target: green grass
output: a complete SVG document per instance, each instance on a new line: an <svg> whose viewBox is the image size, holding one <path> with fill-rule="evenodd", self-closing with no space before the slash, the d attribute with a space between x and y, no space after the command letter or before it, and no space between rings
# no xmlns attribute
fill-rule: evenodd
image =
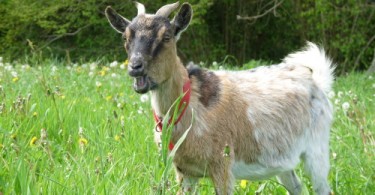
<svg viewBox="0 0 375 195"><path fill-rule="evenodd" d="M150 103L141 101L141 96L132 91L132 82L125 69L120 69L120 63L115 68L102 62L97 62L68 67L61 63L52 60L37 64L29 64L33 67L17 64L0 63L0 194L150 194L157 194L163 173L163 163L153 139L153 129L154 125ZM375 191L374 176L375 124L375 76L354 73L337 79L334 87L335 95L332 99L335 105L335 119L331 132L331 169L329 178L332 189L336 194L371 194ZM245 188L240 187L240 180L236 185L236 194L253 194L257 190L262 194L286 194L285 189L273 179L260 182L249 182ZM207 178L200 182L199 193L210 194L214 193L212 185ZM179 189L174 179L174 174L169 175L169 193L174 193ZM300 167L297 172L302 178L311 194L312 189L309 181ZM342 107L345 101L350 105L345 112Z"/></svg>

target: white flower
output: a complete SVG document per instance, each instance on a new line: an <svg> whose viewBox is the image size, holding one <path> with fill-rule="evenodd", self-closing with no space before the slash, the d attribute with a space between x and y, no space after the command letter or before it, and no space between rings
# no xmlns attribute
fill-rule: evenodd
<svg viewBox="0 0 375 195"><path fill-rule="evenodd" d="M342 104L342 108L345 112L348 111L348 110L350 106L351 105L347 102L345 102Z"/></svg>
<svg viewBox="0 0 375 195"><path fill-rule="evenodd" d="M375 88L375 83L371 85L373 86L371 87Z"/></svg>
<svg viewBox="0 0 375 195"><path fill-rule="evenodd" d="M73 68L70 66L66 66L67 71L68 70L71 70Z"/></svg>
<svg viewBox="0 0 375 195"><path fill-rule="evenodd" d="M114 62L110 63L110 67L115 68L113 67L117 67L118 63L117 61L112 61Z"/></svg>
<svg viewBox="0 0 375 195"><path fill-rule="evenodd" d="M337 105L341 102L340 101L339 99L335 99L334 104Z"/></svg>
<svg viewBox="0 0 375 195"><path fill-rule="evenodd" d="M121 64L120 67L120 69L125 69L126 67L126 65L125 64Z"/></svg>
<svg viewBox="0 0 375 195"><path fill-rule="evenodd" d="M147 102L149 100L149 96L147 94L143 94L143 96L142 94L140 98L141 102Z"/></svg>
<svg viewBox="0 0 375 195"><path fill-rule="evenodd" d="M90 77L93 77L94 76L94 72L90 71L89 74Z"/></svg>
<svg viewBox="0 0 375 195"><path fill-rule="evenodd" d="M97 68L97 64L96 63L92 63L88 66L90 66L90 70L93 71Z"/></svg>
<svg viewBox="0 0 375 195"><path fill-rule="evenodd" d="M4 61L3 60L3 57L0 56L0 62Z"/></svg>
<svg viewBox="0 0 375 195"><path fill-rule="evenodd" d="M205 63L201 61L200 63L199 61L200 66L203 66L204 64Z"/></svg>
<svg viewBox="0 0 375 195"><path fill-rule="evenodd" d="M11 73L12 77L18 77L18 73L16 71L12 71Z"/></svg>
<svg viewBox="0 0 375 195"><path fill-rule="evenodd" d="M81 136L83 135L83 131L84 131L82 127L79 127L78 135Z"/></svg>
<svg viewBox="0 0 375 195"><path fill-rule="evenodd" d="M370 80L374 79L373 78L371 74L368 78Z"/></svg>
<svg viewBox="0 0 375 195"><path fill-rule="evenodd" d="M101 87L102 85L102 83L98 81L96 81L96 87Z"/></svg>
<svg viewBox="0 0 375 195"><path fill-rule="evenodd" d="M118 102L117 107L121 109L122 108L122 104L120 102L119 104Z"/></svg>
<svg viewBox="0 0 375 195"><path fill-rule="evenodd" d="M335 92L334 91L330 91L328 94L328 98L331 99L334 97L335 97Z"/></svg>
<svg viewBox="0 0 375 195"><path fill-rule="evenodd" d="M14 68L10 65L6 65L5 68L5 70L10 71Z"/></svg>
<svg viewBox="0 0 375 195"><path fill-rule="evenodd" d="M342 90L341 92L340 90L337 94L339 98L341 98L343 94Z"/></svg>
<svg viewBox="0 0 375 195"><path fill-rule="evenodd" d="M139 113L137 114L142 114L143 113L143 109L144 108L140 107L137 112Z"/></svg>
<svg viewBox="0 0 375 195"><path fill-rule="evenodd" d="M212 64L213 66L217 66L218 64L215 60Z"/></svg>
<svg viewBox="0 0 375 195"><path fill-rule="evenodd" d="M59 69L55 66L52 66L51 69L52 72L55 72Z"/></svg>
<svg viewBox="0 0 375 195"><path fill-rule="evenodd" d="M112 77L114 78L118 76L117 75L116 73L112 73L111 76Z"/></svg>

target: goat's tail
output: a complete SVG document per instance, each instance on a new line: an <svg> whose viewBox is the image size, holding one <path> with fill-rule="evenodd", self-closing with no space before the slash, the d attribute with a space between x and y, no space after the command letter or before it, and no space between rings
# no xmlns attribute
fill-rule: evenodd
<svg viewBox="0 0 375 195"><path fill-rule="evenodd" d="M295 53L290 54L283 59L283 62L287 64L299 66L304 66L310 68L312 71L312 75L313 79L319 88L320 88L326 93L330 92L334 78L333 74L335 66L329 57L327 57L323 48L319 48L315 43L307 42L307 46L302 50Z"/></svg>

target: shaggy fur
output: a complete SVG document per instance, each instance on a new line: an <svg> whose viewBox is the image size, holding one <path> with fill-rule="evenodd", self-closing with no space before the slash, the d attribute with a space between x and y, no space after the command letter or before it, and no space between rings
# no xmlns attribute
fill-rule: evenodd
<svg viewBox="0 0 375 195"><path fill-rule="evenodd" d="M309 42L304 50L289 55L278 65L266 66L246 71L210 71L194 67L185 68L176 54L176 42L181 32L185 30L191 19L192 10L190 4L183 4L180 10L170 24L159 18L164 16L145 14L141 5L141 14L130 22L109 8L105 12L111 24L117 31L130 31L129 27L136 26L144 30L131 29L136 33L125 33L128 40L139 40L135 42L126 42L131 64L140 59L131 60L133 56L140 57L142 63L141 76L154 83L155 88L135 86L139 93L150 91L152 107L157 116L164 117L170 106L182 93L182 86L187 80L191 81L191 92L190 103L184 115L172 132L172 142L176 143L192 122L191 118L193 109L196 117L191 130L177 151L173 161L176 168L177 178L182 187L181 193L195 190L195 185L200 177L211 177L217 194L233 194L234 183L235 179L261 180L276 176L291 194L301 194L302 186L294 171L300 160L304 161L306 172L310 175L314 189L317 194L330 194L330 189L327 179L329 168L329 132L333 114L332 107L326 95L330 91L333 80L333 65L324 50ZM136 48L162 43L159 53L154 56ZM163 14L168 13L177 6L175 4L161 8ZM171 39L163 43L157 41L165 38L166 31L174 35ZM223 150L227 145L230 150L228 158L223 156ZM139 38L147 34L157 36L146 40ZM159 21L156 26L154 19ZM133 71L131 66L128 71ZM119 18L124 20L119 22Z"/></svg>

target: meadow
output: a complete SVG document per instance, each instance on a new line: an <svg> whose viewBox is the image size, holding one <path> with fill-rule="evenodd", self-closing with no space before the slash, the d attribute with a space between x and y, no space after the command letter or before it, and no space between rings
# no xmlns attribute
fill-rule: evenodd
<svg viewBox="0 0 375 195"><path fill-rule="evenodd" d="M158 194L164 168L160 154L154 142L153 131L154 125L149 96L136 94L132 89L132 80L127 76L126 62L114 62L108 63L101 61L68 65L53 59L29 64L4 62L1 58L0 65L0 194ZM329 179L332 190L335 194L374 194L375 188L375 74L351 73L336 78L334 89L329 95L335 110L335 118L331 131L330 144L331 168ZM286 189L274 178L264 181L251 182L243 180L236 183L236 194L286 194ZM199 194L214 194L213 187L207 178L199 183ZM306 194L313 194L309 179L303 172L303 165L299 166L297 173L304 182ZM173 172L168 177L168 190L165 194L175 194L178 189ZM244 66L249 67L259 65L254 62ZM217 62L213 67L222 68Z"/></svg>

